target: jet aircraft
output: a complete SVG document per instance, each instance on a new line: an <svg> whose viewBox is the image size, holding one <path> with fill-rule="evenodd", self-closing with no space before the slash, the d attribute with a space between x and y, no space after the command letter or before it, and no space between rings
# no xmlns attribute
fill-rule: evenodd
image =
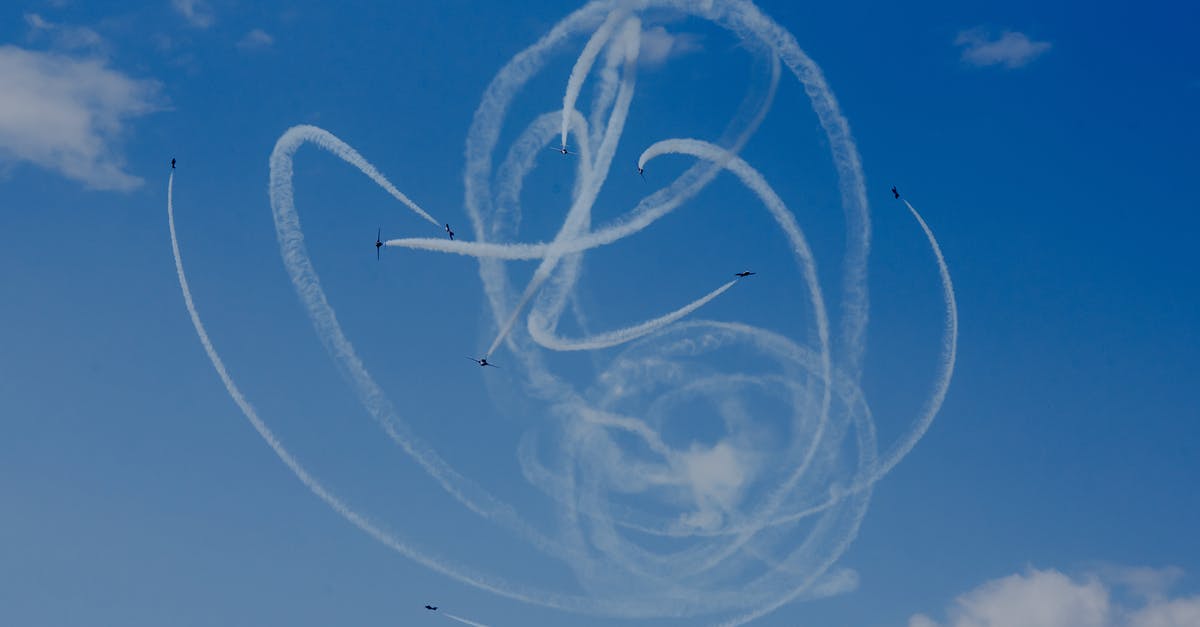
<svg viewBox="0 0 1200 627"><path fill-rule="evenodd" d="M747 271L744 271L736 273L734 275L740 278L743 278L757 274L755 273L757 272Z"/></svg>
<svg viewBox="0 0 1200 627"><path fill-rule="evenodd" d="M445 230L448 234L450 240L454 240L454 232L451 228L449 224L447 224L449 223L445 224Z"/></svg>
<svg viewBox="0 0 1200 627"><path fill-rule="evenodd" d="M383 245L381 238L381 227L377 232L377 240L375 244L376 249L377 253L377 261L380 257L380 252Z"/></svg>
<svg viewBox="0 0 1200 627"><path fill-rule="evenodd" d="M895 199L899 199L900 198L900 194L899 194L897 189L894 185L891 190L894 195Z"/></svg>
<svg viewBox="0 0 1200 627"><path fill-rule="evenodd" d="M176 159L172 157L171 164L172 169L175 169L176 163Z"/></svg>
<svg viewBox="0 0 1200 627"><path fill-rule="evenodd" d="M488 361L486 356L478 359L468 357L468 359L474 362L478 365L482 367L492 367L499 368Z"/></svg>
<svg viewBox="0 0 1200 627"><path fill-rule="evenodd" d="M564 155L576 155L577 153L568 150L565 145L558 148L550 147L551 150L554 150Z"/></svg>
<svg viewBox="0 0 1200 627"><path fill-rule="evenodd" d="M437 611L438 607L437 606L425 605L424 608L431 611Z"/></svg>

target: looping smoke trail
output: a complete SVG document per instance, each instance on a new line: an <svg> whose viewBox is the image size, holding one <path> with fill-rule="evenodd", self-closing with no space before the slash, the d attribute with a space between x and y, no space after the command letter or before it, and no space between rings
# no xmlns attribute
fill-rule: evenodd
<svg viewBox="0 0 1200 627"><path fill-rule="evenodd" d="M276 455L301 482L311 492L349 522L385 546L433 570L463 582L500 594L528 602L546 603L546 593L523 590L501 581L475 573L471 570L412 547L352 508L308 473L298 460L289 452L253 408L237 386L211 341L198 313L185 273L176 231L173 204L174 171L168 179L167 207L168 224L178 281L190 319L207 356L232 399L254 428ZM581 604L569 599L561 599L551 605L579 608Z"/></svg>
<svg viewBox="0 0 1200 627"><path fill-rule="evenodd" d="M907 206L927 237L940 272L947 311L941 358L930 395L910 428L881 452L871 409L860 387L869 301L866 280L870 225L861 161L846 121L819 68L786 32L747 0L595 0L567 17L501 69L483 95L467 136L463 191L475 241L416 238L389 239L388 247L466 256L476 260L495 327L487 355L507 349L505 371L526 395L545 406L545 419L524 436L516 456L525 479L556 508L555 525L542 529L462 475L415 435L363 364L337 321L306 250L293 196L293 158L300 145L311 142L353 165L425 221L440 225L349 146L323 129L301 125L284 133L271 156L270 198L283 262L320 339L382 431L465 509L571 568L579 590L571 595L527 586L442 560L372 523L317 482L281 444L237 389L203 329L184 276L174 231L173 176L168 187L169 220L181 290L201 343L234 401L271 448L302 482L341 516L388 547L450 577L501 595L570 611L631 618L718 616L720 625L741 625L790 602L836 594L855 587L856 574L835 565L857 534L875 485L917 444L942 405L953 373L957 338L957 311L949 271L932 231L911 204ZM732 281L670 312L607 332L590 332L578 289L585 254L636 234L695 199L720 173L728 173L755 196L783 233L805 286L802 310L794 313L809 343L749 325L695 319L696 313L734 286ZM639 169L668 154L695 159L684 172L605 225L593 225L592 215L633 108L643 23L664 10L708 21L735 35L760 62L741 106L717 140L669 139L651 143L638 158ZM828 141L840 188L847 233L839 302L826 303L813 253L795 216L762 175L739 155L771 109L784 67L802 85ZM520 240L521 194L527 176L556 135L562 147L573 136L577 178L561 226L549 242ZM519 133L497 169L491 163L512 102L555 53L582 39L584 43L565 81L563 108L534 117ZM597 377L582 387L553 371L546 356L569 351L593 354ZM678 437L702 417L719 425L718 435L703 442ZM537 261L532 277L521 287L509 275L509 261ZM569 310L583 334L572 339L558 335L561 318ZM581 98L594 73L590 104ZM463 624L480 624L445 613Z"/></svg>

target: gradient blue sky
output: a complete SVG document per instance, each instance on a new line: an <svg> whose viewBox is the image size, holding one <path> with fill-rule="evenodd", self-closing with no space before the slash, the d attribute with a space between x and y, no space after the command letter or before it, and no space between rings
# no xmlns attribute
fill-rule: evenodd
<svg viewBox="0 0 1200 627"><path fill-rule="evenodd" d="M332 512L298 483L239 415L197 342L176 284L164 211L169 158L179 158L174 203L192 289L217 347L255 406L319 475L380 519L448 555L539 583L560 573L504 534L466 523L435 486L383 441L316 340L280 262L266 193L268 156L277 137L292 124L316 124L345 139L434 215L469 233L462 205L463 141L481 94L500 66L576 7L558 2L282 3L266 8L235 2L81 3L13 2L0 12L0 550L0 625L437 625L420 607L428 601L491 626L611 623L510 601L450 580L385 549ZM1095 582L1111 591L1112 619L1161 603L1200 604L1200 502L1193 487L1200 472L1200 354L1199 159L1200 53L1193 34L1200 10L1185 3L1033 3L798 3L758 2L821 65L858 141L873 209L872 312L863 385L886 438L916 412L932 378L942 315L936 271L920 232L887 190L897 183L936 231L956 282L961 322L958 366L946 405L915 452L879 483L857 539L838 563L858 573L858 588L831 598L788 605L755 624L881 626L961 619L970 603L953 599L999 577L1038 582L1050 571L1066 573L1072 594ZM415 430L465 473L521 507L542 507L508 481L527 403L461 358L481 352L492 336L475 263L466 258L388 249L378 264L371 246L377 225L389 236L437 236L339 161L309 148L297 160L297 199L311 251L342 322L375 375L402 404ZM760 244L766 219L734 219L714 207L747 199L731 184L715 186L703 207L671 217L628 244L590 260L587 308L598 329L626 325L695 297L745 265L762 273L714 303L705 316L783 326L772 308L796 298L786 249ZM718 134L746 88L746 56L727 35L693 20L667 24L696 48L644 73L610 185L613 199L630 203L646 186L626 166L653 140ZM744 155L796 206L837 208L838 194L827 147L804 93L786 77L778 101ZM559 107L571 59L560 55L513 106L524 118ZM836 270L842 248L840 211L802 218L818 257ZM571 171L548 150L530 198L549 205L569 195ZM1145 599L1129 582L1133 566L1160 569ZM560 215L530 216L529 239L552 235ZM59 87L9 91L19 74Z"/></svg>

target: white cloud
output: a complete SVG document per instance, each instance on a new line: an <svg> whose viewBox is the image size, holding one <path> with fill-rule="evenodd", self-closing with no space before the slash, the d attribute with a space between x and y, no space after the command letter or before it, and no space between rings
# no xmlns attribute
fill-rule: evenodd
<svg viewBox="0 0 1200 627"><path fill-rule="evenodd" d="M246 50L259 49L269 47L274 44L274 38L268 33L261 29L255 28L247 33L236 45L241 49Z"/></svg>
<svg viewBox="0 0 1200 627"><path fill-rule="evenodd" d="M1111 577L1090 575L1076 580L1055 570L1032 570L988 582L958 597L947 610L945 622L939 623L924 614L913 615L908 622L909 627L1070 627L1200 627L1200 595L1171 599L1167 595L1167 586L1178 577L1178 570L1130 569L1108 571ZM1135 604L1123 603L1112 592L1114 587L1128 587L1141 598Z"/></svg>
<svg viewBox="0 0 1200 627"><path fill-rule="evenodd" d="M667 482L684 490L688 495L695 509L681 515L676 522L680 529L715 529L724 523L726 514L734 508L741 499L746 488L753 480L759 462L757 453L747 448L741 448L726 439L711 448L694 443L688 451L674 454L670 471L664 476Z"/></svg>
<svg viewBox="0 0 1200 627"><path fill-rule="evenodd" d="M643 32L639 48L639 61L644 65L650 67L660 66L669 59L701 50L699 35L684 33L670 34L663 26L656 26Z"/></svg>
<svg viewBox="0 0 1200 627"><path fill-rule="evenodd" d="M960 32L954 43L963 48L961 57L964 62L979 67L999 65L1012 69L1024 66L1051 48L1051 43L1034 41L1021 32L1004 31L1000 37L993 39L981 29L976 28Z"/></svg>
<svg viewBox="0 0 1200 627"><path fill-rule="evenodd" d="M172 7L180 14L193 26L200 28L207 28L212 25L215 19L214 15L208 3L204 0L171 0Z"/></svg>
<svg viewBox="0 0 1200 627"><path fill-rule="evenodd" d="M11 46L0 46L0 120L0 164L30 163L53 170L96 189L127 190L140 186L142 180L123 171L123 161L113 144L124 132L128 119L157 109L158 87L154 82L134 79L108 67L104 60L93 58L76 58L55 53L37 52Z"/></svg>
<svg viewBox="0 0 1200 627"><path fill-rule="evenodd" d="M87 51L99 54L107 54L108 50L107 42L96 31L91 28L61 24L52 22L37 13L27 13L23 16L30 29L29 38L34 41L45 39L49 39L54 48L67 51Z"/></svg>
<svg viewBox="0 0 1200 627"><path fill-rule="evenodd" d="M918 614L910 618L908 622L908 627L938 627L936 622L935 622L927 616Z"/></svg>

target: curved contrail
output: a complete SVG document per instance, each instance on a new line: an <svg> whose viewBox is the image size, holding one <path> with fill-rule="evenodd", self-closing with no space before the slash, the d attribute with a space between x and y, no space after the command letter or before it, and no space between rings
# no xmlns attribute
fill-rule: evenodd
<svg viewBox="0 0 1200 627"><path fill-rule="evenodd" d="M516 453L522 474L556 506L555 526L543 528L454 469L414 432L368 371L340 326L305 247L294 199L292 162L300 146L311 143L353 165L421 219L441 225L350 146L326 130L302 124L283 133L270 157L270 201L284 265L318 336L374 421L392 441L467 510L569 567L582 592L565 594L523 585L437 558L365 518L314 479L281 444L237 389L206 334L186 283L175 234L172 175L168 185L169 224L182 293L201 343L231 396L260 435L305 486L340 515L385 545L449 577L510 598L571 611L631 618L721 616L719 624L740 625L795 600L831 595L853 587L856 576L834 566L856 536L876 483L916 446L942 405L953 373L957 344L957 311L948 268L930 228L906 201L934 250L948 310L941 357L930 395L910 428L880 453L871 409L860 387L869 301L866 278L870 225L862 165L848 125L821 71L788 33L747 0L595 0L568 16L503 67L488 86L473 119L465 147L464 202L474 236L458 240L408 237L387 240L386 246L467 256L477 261L490 317L488 356L506 349L505 381L547 409ZM783 234L805 287L800 310L779 312L796 320L804 342L749 325L695 319L700 310L733 287L734 280L668 313L606 332L589 332L579 286L586 253L630 237L687 204L724 172L755 195ZM760 63L740 107L718 139L668 139L650 143L637 158L638 169L670 154L694 158L685 171L603 225L592 218L634 107L643 23L662 10L710 21L737 36ZM838 302L826 303L812 249L793 212L740 153L764 121L777 92L783 67L803 86L828 142L838 179L847 238ZM548 242L521 241L522 195L526 178L557 134L561 146L573 135L576 181L560 227ZM515 140L496 169L492 162L513 101L556 51L584 40L566 79L561 108L517 123ZM583 387L552 370L548 354L588 351L598 375ZM673 429L698 413L722 425L713 440L681 442ZM537 261L532 277L518 284L509 276L508 261ZM582 332L571 338L558 333L563 314L573 316Z"/></svg>
<svg viewBox="0 0 1200 627"><path fill-rule="evenodd" d="M576 102L585 80L599 54L611 36L617 24L625 15L625 11L614 11L595 32L584 47L570 74L564 94L561 121L561 145L564 150L567 146L567 139L569 128L569 117L568 112L574 111Z"/></svg>
<svg viewBox="0 0 1200 627"><path fill-rule="evenodd" d="M958 331L958 313L955 293L951 276L940 246L932 231L921 215L906 199L902 200L920 226L927 239L936 261L942 286L944 303L946 309L945 328L942 341L942 351L935 380L931 394L922 408L914 427L906 437L895 444L883 458L876 472L879 476L886 474L908 454L928 429L943 403L947 394L956 363Z"/></svg>
<svg viewBox="0 0 1200 627"><path fill-rule="evenodd" d="M531 336L538 344L551 350L566 351L597 350L617 346L648 335L673 323L702 307L732 287L737 281L730 281L705 295L672 312L646 322L605 333L590 335L580 339L568 340L554 335L547 321L537 312L531 313L528 319L528 329Z"/></svg>
<svg viewBox="0 0 1200 627"><path fill-rule="evenodd" d="M433 570L462 582L523 601L545 603L545 593L533 593L514 591L510 585L472 572L467 569L451 564L445 559L431 557L397 538L352 508L312 476L284 446L262 419L237 386L211 341L194 301L185 273L176 231L173 204L174 171L168 179L167 205L168 223L177 277L190 320L205 352L231 398L256 431L278 457L306 488L346 520L382 544L411 559Z"/></svg>

